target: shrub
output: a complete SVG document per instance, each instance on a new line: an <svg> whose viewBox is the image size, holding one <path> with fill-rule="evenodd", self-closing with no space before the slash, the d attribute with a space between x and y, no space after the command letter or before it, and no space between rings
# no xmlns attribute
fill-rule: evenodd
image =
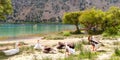
<svg viewBox="0 0 120 60"><path fill-rule="evenodd" d="M120 50L117 48L115 48L115 55L120 56Z"/></svg>
<svg viewBox="0 0 120 60"><path fill-rule="evenodd" d="M104 32L108 35L116 35L118 33L118 29L116 29L112 27L110 28L109 28Z"/></svg>
<svg viewBox="0 0 120 60"><path fill-rule="evenodd" d="M63 34L65 36L70 36L71 35L69 31L64 31Z"/></svg>
<svg viewBox="0 0 120 60"><path fill-rule="evenodd" d="M83 50L83 44L81 42L78 42L77 44L76 42L75 49L81 51Z"/></svg>

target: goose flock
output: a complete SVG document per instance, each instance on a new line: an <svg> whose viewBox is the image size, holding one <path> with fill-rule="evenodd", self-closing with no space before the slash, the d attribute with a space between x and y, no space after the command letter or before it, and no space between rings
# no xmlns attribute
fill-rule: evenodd
<svg viewBox="0 0 120 60"><path fill-rule="evenodd" d="M37 43L35 44L33 48L36 50L40 50L44 53L58 53L58 50L61 49L65 49L66 51L64 52L67 52L69 54L74 54L75 53L74 44L70 44L61 42L57 42L59 43L54 47L46 46L44 46L40 44L40 40L37 40ZM20 45L20 42L16 42L15 44L15 48L14 49L4 50L3 53L7 56L15 55L16 54L20 52L20 47L19 49Z"/></svg>

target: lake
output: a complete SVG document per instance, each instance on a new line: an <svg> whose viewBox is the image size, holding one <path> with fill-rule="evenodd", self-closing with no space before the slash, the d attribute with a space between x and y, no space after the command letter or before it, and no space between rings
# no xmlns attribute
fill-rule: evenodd
<svg viewBox="0 0 120 60"><path fill-rule="evenodd" d="M75 29L74 25L60 24L0 24L0 37L14 37L24 35L38 34L46 33L57 32L63 31L66 30L74 30Z"/></svg>

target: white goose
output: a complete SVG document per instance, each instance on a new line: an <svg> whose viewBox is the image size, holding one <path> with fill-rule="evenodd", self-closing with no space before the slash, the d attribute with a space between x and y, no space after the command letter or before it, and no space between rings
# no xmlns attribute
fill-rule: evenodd
<svg viewBox="0 0 120 60"><path fill-rule="evenodd" d="M67 49L69 54L75 54L75 49L71 48L66 44L68 43L65 43L65 48Z"/></svg>
<svg viewBox="0 0 120 60"><path fill-rule="evenodd" d="M34 49L38 49L39 51L39 49L43 50L44 48L39 42L39 40L37 40L37 42L34 47Z"/></svg>
<svg viewBox="0 0 120 60"><path fill-rule="evenodd" d="M7 50L2 52L6 54L5 55L9 56L12 55L19 53L19 46L18 48L19 44L18 41L15 45L15 49L13 49Z"/></svg>

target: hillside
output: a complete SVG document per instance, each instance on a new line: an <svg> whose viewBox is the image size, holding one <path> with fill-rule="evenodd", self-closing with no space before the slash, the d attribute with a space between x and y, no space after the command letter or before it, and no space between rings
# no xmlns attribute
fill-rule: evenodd
<svg viewBox="0 0 120 60"><path fill-rule="evenodd" d="M11 22L15 23L14 22L18 23L23 22L61 22L61 17L63 16L64 12L67 12L76 11L88 9L95 6L100 9L105 10L106 10L111 6L120 6L120 0L12 0L12 2L14 9L14 13L12 15L8 16L7 21L7 22Z"/></svg>

